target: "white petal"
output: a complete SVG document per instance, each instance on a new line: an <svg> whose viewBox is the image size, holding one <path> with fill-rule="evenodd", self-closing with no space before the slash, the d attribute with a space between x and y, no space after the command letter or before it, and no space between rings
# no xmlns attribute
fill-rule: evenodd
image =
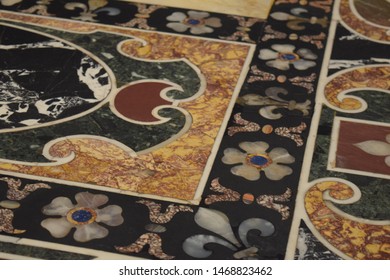
<svg viewBox="0 0 390 280"><path fill-rule="evenodd" d="M231 167L231 172L235 175L243 177L248 180L251 181L255 181L259 179L260 179L260 171L258 170L254 167L247 165L239 165L241 166L236 166L232 168Z"/></svg>
<svg viewBox="0 0 390 280"><path fill-rule="evenodd" d="M69 198L65 197L58 197L54 199L53 199L51 203L42 209L42 213L46 215L55 215L66 216L66 215L70 209L74 208L74 206Z"/></svg>
<svg viewBox="0 0 390 280"><path fill-rule="evenodd" d="M183 250L190 256L197 258L206 258L210 256L213 252L212 251L205 248L205 245L212 243L221 245L231 249L231 250L236 251L237 249L236 247L221 238L210 235L197 235L187 238L183 243Z"/></svg>
<svg viewBox="0 0 390 280"><path fill-rule="evenodd" d="M275 19L281 21L285 21L289 19L292 16L287 13L281 12L275 12L270 15L270 16Z"/></svg>
<svg viewBox="0 0 390 280"><path fill-rule="evenodd" d="M311 61L307 61L303 59L299 59L301 60L298 60L292 63L297 70L305 70L309 68L313 67L317 64L315 62Z"/></svg>
<svg viewBox="0 0 390 280"><path fill-rule="evenodd" d="M285 71L290 69L289 63L288 61L284 61L277 59L275 60L274 60L266 62L266 65L270 67L273 67L277 69Z"/></svg>
<svg viewBox="0 0 390 280"><path fill-rule="evenodd" d="M205 23L206 25L217 28L222 26L221 20L220 19L215 17L212 17L207 19L206 18Z"/></svg>
<svg viewBox="0 0 390 280"><path fill-rule="evenodd" d="M178 32L184 32L190 27L182 23L168 23L167 26L168 27Z"/></svg>
<svg viewBox="0 0 390 280"><path fill-rule="evenodd" d="M261 49L259 53L259 58L263 60L267 60L274 59L278 58L279 53L272 50L266 49Z"/></svg>
<svg viewBox="0 0 390 280"><path fill-rule="evenodd" d="M283 116L281 113L274 113L275 109L276 110L280 108L276 106L268 106L264 107L259 110L259 114L265 118L274 120L279 119Z"/></svg>
<svg viewBox="0 0 390 280"><path fill-rule="evenodd" d="M289 154L287 150L284 148L274 148L269 154L273 162L278 163L286 163L286 164L295 162L295 158Z"/></svg>
<svg viewBox="0 0 390 280"><path fill-rule="evenodd" d="M187 17L184 13L180 12L174 12L174 13L166 18L169 21L176 21L180 22L187 18Z"/></svg>
<svg viewBox="0 0 390 280"><path fill-rule="evenodd" d="M56 238L62 238L66 236L69 232L73 226L71 223L69 223L65 217L61 217L63 218L50 218L46 219L41 222L41 226L49 231L52 236Z"/></svg>
<svg viewBox="0 0 390 280"><path fill-rule="evenodd" d="M291 13L294 15L299 16L304 13L308 13L308 10L303 8L297 7L299 8L295 8L291 9Z"/></svg>
<svg viewBox="0 0 390 280"><path fill-rule="evenodd" d="M260 141L256 141L258 142L241 142L239 145L240 148L244 150L248 153L253 154L263 154L269 147L269 146L266 142Z"/></svg>
<svg viewBox="0 0 390 280"><path fill-rule="evenodd" d="M80 207L87 207L95 209L102 205L106 204L108 202L108 198L106 195L98 194L97 195L87 192L82 192L76 194L75 198L77 202L77 206Z"/></svg>
<svg viewBox="0 0 390 280"><path fill-rule="evenodd" d="M214 31L213 28L211 28L203 25L201 26L197 26L191 27L190 32L193 34L197 34L212 33Z"/></svg>
<svg viewBox="0 0 390 280"><path fill-rule="evenodd" d="M386 165L390 167L390 156L387 156L385 159L385 161Z"/></svg>
<svg viewBox="0 0 390 280"><path fill-rule="evenodd" d="M240 246L240 244L236 238L234 234L230 225L230 222L227 216L223 213L219 211L204 208L200 207L194 218L196 223L200 226L217 234L221 236L238 246Z"/></svg>
<svg viewBox="0 0 390 280"><path fill-rule="evenodd" d="M360 149L369 154L377 156L386 156L390 155L390 144L384 142L373 140L368 140L370 141L365 141L357 144L353 144L356 146Z"/></svg>
<svg viewBox="0 0 390 280"><path fill-rule="evenodd" d="M89 241L93 239L100 239L105 237L108 235L109 231L105 228L95 223L90 224L78 226L77 226L73 237L76 241L81 242L85 242Z"/></svg>
<svg viewBox="0 0 390 280"><path fill-rule="evenodd" d="M288 44L275 44L271 46L271 48L280 53L293 53L295 49L295 46Z"/></svg>
<svg viewBox="0 0 390 280"><path fill-rule="evenodd" d="M271 164L271 165L264 169L265 174L268 179L273 180L280 180L284 178L286 176L292 174L293 170L290 167L276 164Z"/></svg>
<svg viewBox="0 0 390 280"><path fill-rule="evenodd" d="M210 14L206 12L205 12L189 11L188 14L190 18L197 19L203 19L207 17L209 17Z"/></svg>
<svg viewBox="0 0 390 280"><path fill-rule="evenodd" d="M117 226L123 223L124 220L121 214L122 212L122 208L116 205L110 205L102 209L97 209L96 211L97 215L96 222L101 222L106 224L110 226Z"/></svg>
<svg viewBox="0 0 390 280"><path fill-rule="evenodd" d="M2 5L7 6L11 6L22 1L23 0L2 0L1 3Z"/></svg>
<svg viewBox="0 0 390 280"><path fill-rule="evenodd" d="M228 148L224 150L224 157L222 158L222 162L226 164L233 164L240 163L244 162L247 155L234 148Z"/></svg>
<svg viewBox="0 0 390 280"><path fill-rule="evenodd" d="M308 49L302 48L304 49L299 49L297 52L298 55L306 59L310 59L313 60L317 59L318 56L315 54L309 49Z"/></svg>

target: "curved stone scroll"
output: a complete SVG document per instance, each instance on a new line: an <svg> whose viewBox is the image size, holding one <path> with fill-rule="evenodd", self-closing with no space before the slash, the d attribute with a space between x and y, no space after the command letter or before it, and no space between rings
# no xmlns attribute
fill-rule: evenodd
<svg viewBox="0 0 390 280"><path fill-rule="evenodd" d="M362 37L366 39L384 44L390 44L390 30L389 14L385 11L390 9L390 3L385 0L364 1L360 0L341 0L339 10L341 19L346 28Z"/></svg>
<svg viewBox="0 0 390 280"><path fill-rule="evenodd" d="M360 191L356 186L344 180L333 178L326 178L328 179L319 180L308 190L305 196L305 208L311 223L317 231L326 241L340 252L353 259L365 259L369 260L380 259L390 259L390 220L374 221L358 218L348 214L337 208L333 203L344 204L349 204L354 203L360 199Z"/></svg>
<svg viewBox="0 0 390 280"><path fill-rule="evenodd" d="M372 89L390 93L390 65L376 65L374 66L367 66L354 68L339 72L336 74L330 77L330 81L325 85L324 93L328 106L335 110L350 113L357 113L365 111L367 108L367 103L361 98L349 94L356 90L365 89Z"/></svg>

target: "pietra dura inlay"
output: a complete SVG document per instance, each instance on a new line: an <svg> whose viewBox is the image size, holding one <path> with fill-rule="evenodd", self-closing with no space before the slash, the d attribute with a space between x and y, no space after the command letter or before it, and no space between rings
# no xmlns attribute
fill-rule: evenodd
<svg viewBox="0 0 390 280"><path fill-rule="evenodd" d="M18 1L0 1L0 259L16 255L46 259L140 258L161 259L389 259L390 111L388 1L332 0L275 0L269 16L265 19L123 1Z"/></svg>

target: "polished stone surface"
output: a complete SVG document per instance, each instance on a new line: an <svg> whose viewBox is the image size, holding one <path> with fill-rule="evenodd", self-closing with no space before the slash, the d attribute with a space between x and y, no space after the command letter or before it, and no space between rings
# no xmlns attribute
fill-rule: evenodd
<svg viewBox="0 0 390 280"><path fill-rule="evenodd" d="M222 13L231 15L235 15L266 19L271 8L274 0L242 0L238 1L232 0L224 0L190 1L164 0L137 0L132 2L160 5L172 7L176 7L188 9L192 9L199 10Z"/></svg>
<svg viewBox="0 0 390 280"><path fill-rule="evenodd" d="M118 1L61 1L1 1L0 80L0 258L85 259L95 258L195 259L389 259L390 237L390 130L390 49L387 17L388 1L374 1L369 5L359 0L322 1L276 0L262 19L240 15L241 10L228 12L201 7L182 8L158 0L158 5ZM266 10L244 5L258 13Z"/></svg>

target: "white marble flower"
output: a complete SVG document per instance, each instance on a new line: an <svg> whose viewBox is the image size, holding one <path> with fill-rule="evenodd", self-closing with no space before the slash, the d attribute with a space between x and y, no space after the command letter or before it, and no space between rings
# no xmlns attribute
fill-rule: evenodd
<svg viewBox="0 0 390 280"><path fill-rule="evenodd" d="M42 221L41 225L50 232L53 237L58 238L63 238L69 233L72 228L76 228L73 236L76 241L81 242L86 242L94 239L98 239L106 237L109 231L99 224L102 223L111 226L117 226L123 223L122 208L116 205L110 205L100 209L98 208L108 202L108 197L104 195L95 195L88 192L77 193L75 197L77 204L73 205L72 201L66 197L57 197L48 205L43 208L42 211L45 215L54 216L62 216L59 218L48 218Z"/></svg>
<svg viewBox="0 0 390 280"><path fill-rule="evenodd" d="M263 171L268 179L273 180L280 180L292 173L292 169L289 167L284 165L280 165L280 163L285 164L289 164L294 162L295 158L289 154L287 150L279 147L273 149L268 153L266 152L269 146L266 142L259 141L257 142L243 142L239 144L240 148L246 152L244 153L237 149L233 148L228 148L224 150L224 156L222 159L223 163L228 164L236 164L241 163L241 165L234 166L230 171L235 175L243 177L248 180L253 181L260 179L261 171Z"/></svg>
<svg viewBox="0 0 390 280"><path fill-rule="evenodd" d="M261 49L259 54L259 58L263 60L268 60L265 65L276 68L280 70L289 70L292 64L296 70L305 70L316 65L315 61L309 61L317 59L317 55L314 54L311 50L304 48L300 49L295 52L295 46L288 44L275 44L271 46L272 50L268 49Z"/></svg>
<svg viewBox="0 0 390 280"><path fill-rule="evenodd" d="M192 34L199 34L210 33L215 30L211 27L217 28L222 26L221 19L214 17L209 17L210 13L205 12L188 11L188 16L181 12L175 12L171 15L167 17L167 21L168 20L173 22L168 23L166 26L178 32L185 32L188 28Z"/></svg>

